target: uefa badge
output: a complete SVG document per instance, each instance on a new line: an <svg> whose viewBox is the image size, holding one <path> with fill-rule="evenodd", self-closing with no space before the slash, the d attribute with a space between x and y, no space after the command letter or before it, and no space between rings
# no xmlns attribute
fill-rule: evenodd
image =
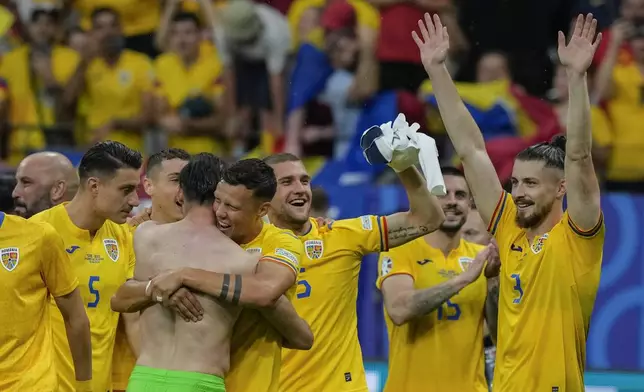
<svg viewBox="0 0 644 392"><path fill-rule="evenodd" d="M304 244L306 253L309 259L313 260L321 258L323 254L324 249L323 248L323 240L308 240L304 242Z"/></svg>
<svg viewBox="0 0 644 392"><path fill-rule="evenodd" d="M119 257L119 250L117 241L113 239L104 239L103 241L106 252L109 257L113 262L117 262Z"/></svg>
<svg viewBox="0 0 644 392"><path fill-rule="evenodd" d="M10 272L14 270L17 266L19 262L19 249L16 247L11 247L5 248L0 249L0 258L3 266L6 270Z"/></svg>
<svg viewBox="0 0 644 392"><path fill-rule="evenodd" d="M460 257L459 259L459 263L462 270L463 271L467 271L473 261L473 259L468 257Z"/></svg>
<svg viewBox="0 0 644 392"><path fill-rule="evenodd" d="M391 258L387 256L382 257L381 272L381 276L386 276L392 270L393 266L393 262Z"/></svg>

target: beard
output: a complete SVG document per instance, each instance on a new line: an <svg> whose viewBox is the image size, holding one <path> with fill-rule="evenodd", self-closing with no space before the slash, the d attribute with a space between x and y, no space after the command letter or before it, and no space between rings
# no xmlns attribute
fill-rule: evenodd
<svg viewBox="0 0 644 392"><path fill-rule="evenodd" d="M449 235L453 235L459 232L462 227L466 222L467 216L463 216L460 221L456 222L444 222L439 228L440 231L444 233Z"/></svg>
<svg viewBox="0 0 644 392"><path fill-rule="evenodd" d="M515 217L515 222L520 228L524 229L528 229L533 228L541 224L545 219L552 209L554 202L552 204L546 205L540 207L535 204L535 211L528 215L522 215L518 210Z"/></svg>

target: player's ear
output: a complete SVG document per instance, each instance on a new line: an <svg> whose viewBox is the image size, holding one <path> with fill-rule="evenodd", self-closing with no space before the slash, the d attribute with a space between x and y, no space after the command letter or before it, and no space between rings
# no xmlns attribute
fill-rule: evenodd
<svg viewBox="0 0 644 392"><path fill-rule="evenodd" d="M52 186L50 190L50 198L54 203L58 204L59 201L62 200L65 194L66 190L66 185L64 181L60 180L55 182Z"/></svg>
<svg viewBox="0 0 644 392"><path fill-rule="evenodd" d="M557 191L557 197L558 199L562 199L565 196L566 192L566 183L565 179L562 178L559 183Z"/></svg>
<svg viewBox="0 0 644 392"><path fill-rule="evenodd" d="M262 217L266 216L270 208L270 202L265 202L261 204L259 210L259 217Z"/></svg>
<svg viewBox="0 0 644 392"><path fill-rule="evenodd" d="M92 196L96 197L98 195L98 191L100 180L96 177L89 177L86 184L89 191L92 195Z"/></svg>
<svg viewBox="0 0 644 392"><path fill-rule="evenodd" d="M149 196L153 196L153 190L154 188L152 183L150 179L146 176L143 179L143 185L145 193Z"/></svg>

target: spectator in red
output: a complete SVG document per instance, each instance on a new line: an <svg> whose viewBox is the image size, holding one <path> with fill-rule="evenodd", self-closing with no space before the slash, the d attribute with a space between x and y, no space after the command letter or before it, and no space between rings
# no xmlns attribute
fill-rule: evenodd
<svg viewBox="0 0 644 392"><path fill-rule="evenodd" d="M615 24L625 23L628 24L644 23L644 0L622 0L621 2L619 19L615 21ZM609 45L612 39L613 31L612 33L613 27L611 27L606 29L602 32L603 38L595 54L594 61L594 66L599 66L602 61L606 56ZM618 59L621 63L632 61L633 51L628 39L621 44Z"/></svg>

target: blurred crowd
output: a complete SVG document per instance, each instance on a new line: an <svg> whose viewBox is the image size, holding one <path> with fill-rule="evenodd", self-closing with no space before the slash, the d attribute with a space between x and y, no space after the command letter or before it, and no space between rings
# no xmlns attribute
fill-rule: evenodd
<svg viewBox="0 0 644 392"><path fill-rule="evenodd" d="M516 153L527 146L565 132L568 94L563 70L555 66L557 30L568 31L574 14L592 11L602 24L603 38L592 69L590 83L595 166L607 190L644 192L644 161L637 156L644 150L644 0L526 0L522 2L435 0L58 0L4 0L0 2L0 160L8 170L33 151L54 150L72 157L96 141L115 139L148 155L167 147L183 148L190 153L209 152L233 159L285 150L306 157L321 157L322 162L349 162L364 124L393 107L438 140L442 160L455 163L438 115L431 88L410 33L424 13L439 13L450 34L449 68L458 81L459 91L482 131L500 178L508 180Z"/></svg>

